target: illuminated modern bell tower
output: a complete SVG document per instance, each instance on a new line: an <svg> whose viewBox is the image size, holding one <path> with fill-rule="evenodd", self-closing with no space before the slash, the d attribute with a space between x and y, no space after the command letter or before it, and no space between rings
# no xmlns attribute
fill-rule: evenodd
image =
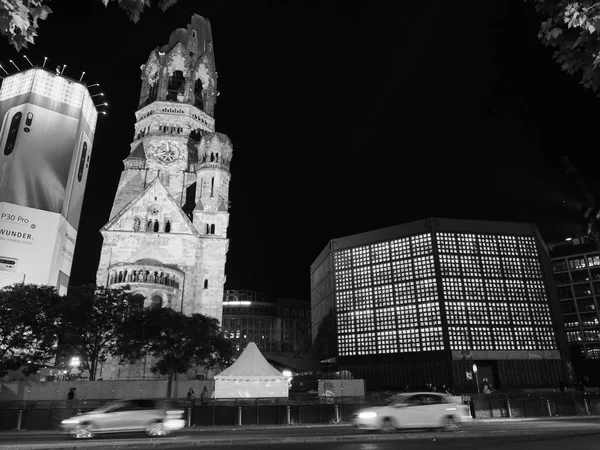
<svg viewBox="0 0 600 450"><path fill-rule="evenodd" d="M168 44L153 51L145 64L141 66L142 87L130 153L125 160L109 221L101 230L104 239L97 277L97 285L116 287L129 285L132 292L141 294L145 299L145 306L166 306L188 314L199 313L221 320L226 257L228 246L229 200L228 196L232 147L228 136L215 132L214 112L218 91L210 23L205 19L195 14L186 29L178 29L172 33Z"/></svg>

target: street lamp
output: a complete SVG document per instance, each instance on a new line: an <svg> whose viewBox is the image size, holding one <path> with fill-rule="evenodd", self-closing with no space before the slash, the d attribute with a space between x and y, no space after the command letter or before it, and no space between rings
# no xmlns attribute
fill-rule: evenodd
<svg viewBox="0 0 600 450"><path fill-rule="evenodd" d="M472 367L476 382L477 388L477 392L480 393L479 383L478 378L478 373L477 375L478 370L477 365L474 363Z"/></svg>
<svg viewBox="0 0 600 450"><path fill-rule="evenodd" d="M70 366L74 368L80 366L80 358L76 356L72 357L69 363Z"/></svg>

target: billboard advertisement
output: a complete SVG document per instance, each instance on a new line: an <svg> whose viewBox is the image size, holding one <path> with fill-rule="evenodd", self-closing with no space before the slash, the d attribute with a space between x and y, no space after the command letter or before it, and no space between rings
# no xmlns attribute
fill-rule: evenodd
<svg viewBox="0 0 600 450"><path fill-rule="evenodd" d="M7 203L0 203L0 288L19 282L57 286L59 293L66 293L74 252L77 232L65 219L61 214L49 212Z"/></svg>

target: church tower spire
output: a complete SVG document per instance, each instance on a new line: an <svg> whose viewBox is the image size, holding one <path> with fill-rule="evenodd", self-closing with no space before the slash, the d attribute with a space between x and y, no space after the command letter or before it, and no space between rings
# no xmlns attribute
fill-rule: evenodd
<svg viewBox="0 0 600 450"><path fill-rule="evenodd" d="M221 320L226 256L228 248L227 230L229 219L229 187L232 146L228 137L215 131L214 113L218 91L210 22L195 14L189 25L172 33L168 44L154 50L141 68L142 86L130 154L126 158L108 223L100 230L104 238L96 284L113 287L130 286L131 291L143 295L145 306L168 306L188 314L201 313ZM137 372L125 376L139 376Z"/></svg>

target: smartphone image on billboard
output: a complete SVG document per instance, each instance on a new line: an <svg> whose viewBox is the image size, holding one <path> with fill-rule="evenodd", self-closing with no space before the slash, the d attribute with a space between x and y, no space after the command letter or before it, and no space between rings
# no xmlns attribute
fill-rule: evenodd
<svg viewBox="0 0 600 450"><path fill-rule="evenodd" d="M69 224L77 230L80 218L89 168L92 146L89 138L85 131L81 131L77 144L77 146L71 166L71 172L68 184L63 215Z"/></svg>
<svg viewBox="0 0 600 450"><path fill-rule="evenodd" d="M0 134L0 200L22 206L58 213L62 212L75 144L78 120L51 110L28 103L11 108L6 115Z"/></svg>
<svg viewBox="0 0 600 450"><path fill-rule="evenodd" d="M16 271L16 270L18 266L18 259L16 258L10 257L0 256L0 271L8 271L12 272Z"/></svg>

